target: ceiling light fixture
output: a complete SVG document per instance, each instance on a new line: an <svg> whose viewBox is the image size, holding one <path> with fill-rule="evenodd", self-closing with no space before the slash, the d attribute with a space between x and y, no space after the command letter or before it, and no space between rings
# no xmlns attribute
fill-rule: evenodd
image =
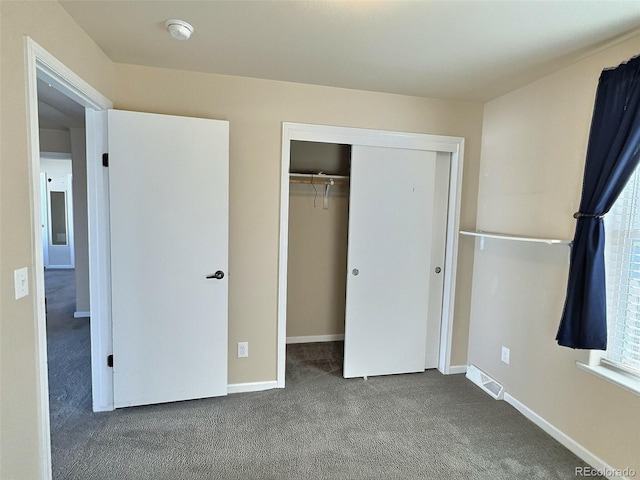
<svg viewBox="0 0 640 480"><path fill-rule="evenodd" d="M194 31L194 27L188 23L182 20L176 19L168 19L165 24L168 30L172 37L178 40L188 40Z"/></svg>

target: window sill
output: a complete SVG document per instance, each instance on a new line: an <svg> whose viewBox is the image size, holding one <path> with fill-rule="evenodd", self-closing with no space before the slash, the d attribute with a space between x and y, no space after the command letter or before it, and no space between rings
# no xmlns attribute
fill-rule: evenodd
<svg viewBox="0 0 640 480"><path fill-rule="evenodd" d="M599 365L595 366L588 365L580 362L576 362L577 366L582 369L601 378L622 388L639 396L640 396L640 379L635 377L608 367Z"/></svg>

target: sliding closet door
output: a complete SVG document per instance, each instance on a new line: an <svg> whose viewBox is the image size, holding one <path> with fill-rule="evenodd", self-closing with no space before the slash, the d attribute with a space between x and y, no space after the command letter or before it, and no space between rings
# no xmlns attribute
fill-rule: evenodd
<svg viewBox="0 0 640 480"><path fill-rule="evenodd" d="M437 152L435 175L435 185L433 209L433 221L431 243L431 258L429 296L425 366L425 370L438 368L439 363L444 285L444 263L446 255L446 241L451 159L451 153Z"/></svg>
<svg viewBox="0 0 640 480"><path fill-rule="evenodd" d="M436 152L372 147L352 146L351 173L345 334L344 373L346 378L424 371L430 282L431 251L436 164Z"/></svg>

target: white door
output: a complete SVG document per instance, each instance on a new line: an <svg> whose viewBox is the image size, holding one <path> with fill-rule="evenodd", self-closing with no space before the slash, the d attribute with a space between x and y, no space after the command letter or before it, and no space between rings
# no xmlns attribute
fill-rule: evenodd
<svg viewBox="0 0 640 480"><path fill-rule="evenodd" d="M228 122L222 121L110 110L108 115L113 347L114 407L122 407L227 395L228 241Z"/></svg>
<svg viewBox="0 0 640 480"><path fill-rule="evenodd" d="M40 161L41 171L41 181L44 173L44 187L41 191L43 195L42 204L44 208L43 213L46 217L46 221L43 221L44 236L43 240L45 268L74 268L75 263L74 248L73 221L72 168L71 158L51 158L43 156Z"/></svg>
<svg viewBox="0 0 640 480"><path fill-rule="evenodd" d="M436 163L436 152L375 147L352 146L351 169L344 365L344 378L415 372L425 370L427 325L430 284L431 252Z"/></svg>

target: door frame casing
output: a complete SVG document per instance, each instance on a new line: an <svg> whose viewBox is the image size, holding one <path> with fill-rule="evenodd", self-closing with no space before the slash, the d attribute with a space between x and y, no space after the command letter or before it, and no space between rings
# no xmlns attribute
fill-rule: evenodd
<svg viewBox="0 0 640 480"><path fill-rule="evenodd" d="M288 251L289 227L289 180L290 146L291 141L303 141L432 151L449 153L451 164L449 180L449 193L444 270L444 284L438 369L443 374L451 373L451 353L458 247L458 236L460 217L464 147L464 138L413 133L310 124L283 122L282 128L279 251L277 318L277 388L285 388L285 383Z"/></svg>
<svg viewBox="0 0 640 480"><path fill-rule="evenodd" d="M35 313L37 397L39 440L39 469L44 480L52 477L49 405L45 298L43 245L41 232L40 155L37 78L41 78L85 108L86 113L88 202L90 277L92 371L93 405L95 411L110 408L95 401L101 396L108 398L111 380L95 373L93 366L94 361L105 349L108 339L100 336L100 331L110 327L110 317L104 316L109 307L93 295L104 287L104 278L108 278L108 262L98 261L97 249L105 247L98 242L101 230L105 228L104 217L96 214L100 210L99 204L105 202L104 191L95 189L95 185L103 182L102 172L95 167L95 149L101 148L105 133L91 119L101 111L113 107L111 102L31 38L25 36L25 69L27 98L26 102L29 168L30 207L32 228L31 237L34 288L32 298Z"/></svg>

